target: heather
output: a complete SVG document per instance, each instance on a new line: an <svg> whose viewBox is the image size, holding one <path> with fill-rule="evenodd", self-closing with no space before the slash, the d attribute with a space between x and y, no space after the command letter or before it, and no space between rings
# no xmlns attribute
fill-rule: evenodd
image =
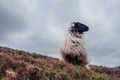
<svg viewBox="0 0 120 80"><path fill-rule="evenodd" d="M86 68L79 66L63 62L56 58L54 58L47 56L41 55L36 53L32 53L20 50L13 49L4 47L0 47L0 80L120 80L120 69L119 67L113 68L108 68L108 67L92 65L90 66L91 68L92 69L88 70Z"/></svg>

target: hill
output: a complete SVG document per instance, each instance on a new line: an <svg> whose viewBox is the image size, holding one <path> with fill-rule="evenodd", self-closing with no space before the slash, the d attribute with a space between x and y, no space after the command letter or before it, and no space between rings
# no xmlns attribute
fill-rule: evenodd
<svg viewBox="0 0 120 80"><path fill-rule="evenodd" d="M82 67L75 65L63 62L60 62L59 59L46 56L41 55L39 54L26 52L21 50L17 50L9 48L4 47L0 47L0 80L120 80L120 69L119 67L113 68L111 68L100 66L91 65L91 69L89 70L88 70L83 67Z"/></svg>

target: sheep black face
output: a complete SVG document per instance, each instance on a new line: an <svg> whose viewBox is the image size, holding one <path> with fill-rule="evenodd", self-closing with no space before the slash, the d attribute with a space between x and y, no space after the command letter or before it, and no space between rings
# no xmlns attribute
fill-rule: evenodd
<svg viewBox="0 0 120 80"><path fill-rule="evenodd" d="M89 27L79 22L75 22L71 23L70 31L73 32L77 32L81 34L84 32L89 30Z"/></svg>

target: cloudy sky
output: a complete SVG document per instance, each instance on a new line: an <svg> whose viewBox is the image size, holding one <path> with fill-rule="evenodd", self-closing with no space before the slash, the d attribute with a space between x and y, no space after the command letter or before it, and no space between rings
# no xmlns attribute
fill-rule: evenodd
<svg viewBox="0 0 120 80"><path fill-rule="evenodd" d="M78 21L85 24L89 26L90 28L89 32L85 32L85 40L88 53L90 57L90 64L108 66L112 67L113 66L120 66L120 41L119 43L120 37L120 0L0 0L0 46L11 47L11 48L23 50L31 52L35 52L50 56L59 58L60 56L59 48L60 48L63 38L67 31L68 27L69 27L71 22L76 21Z"/></svg>

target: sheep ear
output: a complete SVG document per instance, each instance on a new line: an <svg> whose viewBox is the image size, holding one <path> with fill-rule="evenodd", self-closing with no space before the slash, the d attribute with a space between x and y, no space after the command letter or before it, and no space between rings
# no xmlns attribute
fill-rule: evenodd
<svg viewBox="0 0 120 80"><path fill-rule="evenodd" d="M71 27L74 27L75 25L74 21L72 24L71 22Z"/></svg>

